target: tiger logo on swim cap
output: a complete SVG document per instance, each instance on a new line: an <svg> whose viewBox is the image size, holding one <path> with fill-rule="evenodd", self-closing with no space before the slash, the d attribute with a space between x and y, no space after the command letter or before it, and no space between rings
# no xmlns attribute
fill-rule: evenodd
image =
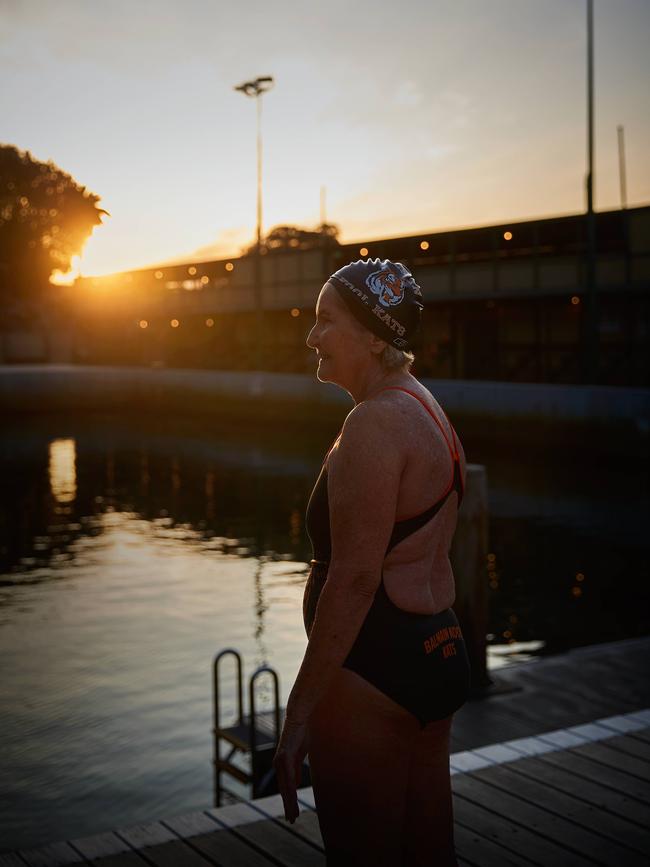
<svg viewBox="0 0 650 867"><path fill-rule="evenodd" d="M395 306L401 303L405 296L403 282L404 278L399 276L388 269L381 269L369 275L366 280L366 284L384 306Z"/></svg>

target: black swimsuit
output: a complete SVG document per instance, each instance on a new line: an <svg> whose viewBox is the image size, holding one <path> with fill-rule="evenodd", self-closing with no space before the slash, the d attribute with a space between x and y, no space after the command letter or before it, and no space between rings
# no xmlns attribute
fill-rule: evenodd
<svg viewBox="0 0 650 867"><path fill-rule="evenodd" d="M342 667L354 671L413 714L424 728L427 722L451 716L465 701L469 691L470 672L466 648L457 619L451 607L434 615L408 612L396 606L387 595L382 578L362 627ZM326 580L331 551L327 473L325 461L307 506L306 525L314 551L314 558L303 597L303 614L307 635L311 631L318 599ZM396 522L387 547L386 555L400 542L432 519L453 491L457 491L459 507L464 493L455 433L452 426L453 449L437 418L417 394L400 387L389 388L406 392L419 400L439 426L448 445L454 466L452 480L447 490L439 500L421 514Z"/></svg>

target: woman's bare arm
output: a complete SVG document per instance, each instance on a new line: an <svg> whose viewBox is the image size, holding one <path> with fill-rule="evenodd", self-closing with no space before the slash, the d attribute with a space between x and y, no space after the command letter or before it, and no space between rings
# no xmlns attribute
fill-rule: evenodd
<svg viewBox="0 0 650 867"><path fill-rule="evenodd" d="M304 658L287 704L287 720L304 723L325 693L334 674L343 664L359 632L380 582L384 557L395 519L397 498L404 460L399 431L404 422L400 410L387 401L360 403L346 418L339 445L331 454L328 467L328 491L332 545L332 554L327 581L321 593Z"/></svg>

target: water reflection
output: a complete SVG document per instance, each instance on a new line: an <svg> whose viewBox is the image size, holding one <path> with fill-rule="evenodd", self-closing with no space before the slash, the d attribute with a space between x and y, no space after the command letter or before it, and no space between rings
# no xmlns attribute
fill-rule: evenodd
<svg viewBox="0 0 650 867"><path fill-rule="evenodd" d="M74 439L56 439L49 443L49 477L51 494L57 502L65 504L73 502L76 496L76 445Z"/></svg>
<svg viewBox="0 0 650 867"><path fill-rule="evenodd" d="M312 473L320 455L319 446L289 463L288 468L280 455L265 454L252 444L202 441L194 453L190 442L133 434L134 443L123 430L99 430L85 430L75 437L33 438L31 452L20 460L4 460L3 511L5 518L0 525L0 572L4 579L37 569L27 580L43 580L46 570L70 555L70 546L78 536L101 533L101 523L94 519L110 510L131 512L177 533L191 527L213 541L221 538L220 548L241 556L286 554L307 560L309 553L301 523ZM43 496L43 467L38 455L40 447L46 452L48 492ZM14 451L15 443L7 442L4 447L8 457Z"/></svg>
<svg viewBox="0 0 650 867"><path fill-rule="evenodd" d="M144 419L40 419L38 428L20 423L0 434L2 519L0 523L0 699L6 711L0 723L0 736L9 772L0 821L17 832L10 844L18 846L92 833L208 806L211 796L211 659L220 648L233 645L243 652L247 678L258 665L269 664L279 671L284 702L305 648L300 601L310 552L302 523L306 502L323 455L336 431L324 430L313 436L187 428ZM642 474L616 463L595 468L569 461L559 464L556 455L523 456L465 441L470 460L487 465L490 502L490 545L485 576L490 596L490 639L499 658L644 633L648 629L645 578L648 547L644 526L647 498ZM233 672L224 676L224 717L235 710ZM272 692L269 680L260 680L259 707L264 710Z"/></svg>

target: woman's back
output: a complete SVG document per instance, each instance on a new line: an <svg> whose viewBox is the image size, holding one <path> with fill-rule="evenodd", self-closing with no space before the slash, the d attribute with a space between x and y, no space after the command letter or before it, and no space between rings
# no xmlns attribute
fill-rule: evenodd
<svg viewBox="0 0 650 867"><path fill-rule="evenodd" d="M448 555L457 520L457 511L464 484L466 469L464 450L445 414L430 393L413 377L409 375L375 395L371 400L399 414L397 424L386 425L384 448L384 462L400 462L402 467L395 509L395 526L383 567L384 581L389 599L402 610L419 613L436 613L452 605L455 597L453 573ZM337 458L338 439L325 460L325 469ZM345 497L345 491L332 491L330 482L330 495ZM382 465L375 469L381 474Z"/></svg>

